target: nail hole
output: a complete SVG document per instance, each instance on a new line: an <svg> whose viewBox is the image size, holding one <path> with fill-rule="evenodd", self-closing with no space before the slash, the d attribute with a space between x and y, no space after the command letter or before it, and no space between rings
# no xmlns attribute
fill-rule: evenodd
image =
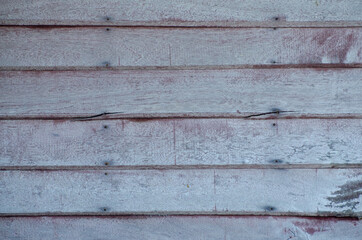
<svg viewBox="0 0 362 240"><path fill-rule="evenodd" d="M275 28L274 26L273 30L277 30L276 26Z"/></svg>
<svg viewBox="0 0 362 240"><path fill-rule="evenodd" d="M107 209L105 208L103 208L103 211L107 211Z"/></svg>
<svg viewBox="0 0 362 240"><path fill-rule="evenodd" d="M279 19L279 17L275 17L275 20L278 21Z"/></svg>
<svg viewBox="0 0 362 240"><path fill-rule="evenodd" d="M107 67L110 65L107 63L104 65Z"/></svg>
<svg viewBox="0 0 362 240"><path fill-rule="evenodd" d="M279 159L272 159L274 160L270 160L269 163L275 164L279 164L283 163L283 160Z"/></svg>
<svg viewBox="0 0 362 240"><path fill-rule="evenodd" d="M271 124L274 126L276 126L276 123Z"/></svg>
<svg viewBox="0 0 362 240"><path fill-rule="evenodd" d="M104 172L104 175L108 175L107 171L105 174Z"/></svg>
<svg viewBox="0 0 362 240"><path fill-rule="evenodd" d="M276 208L272 206L266 206L265 205L264 210L268 211L272 211L276 210Z"/></svg>
<svg viewBox="0 0 362 240"><path fill-rule="evenodd" d="M103 126L104 129L108 129L108 126L106 125Z"/></svg>
<svg viewBox="0 0 362 240"><path fill-rule="evenodd" d="M107 28L106 27L106 31L109 31L111 29Z"/></svg>
<svg viewBox="0 0 362 240"><path fill-rule="evenodd" d="M107 162L103 163L107 166L110 164Z"/></svg>
<svg viewBox="0 0 362 240"><path fill-rule="evenodd" d="M277 62L274 60L272 60L271 63L274 64Z"/></svg>
<svg viewBox="0 0 362 240"><path fill-rule="evenodd" d="M108 21L111 19L108 17L105 19Z"/></svg>
<svg viewBox="0 0 362 240"><path fill-rule="evenodd" d="M271 111L277 114L279 114L281 110L277 108L272 108Z"/></svg>

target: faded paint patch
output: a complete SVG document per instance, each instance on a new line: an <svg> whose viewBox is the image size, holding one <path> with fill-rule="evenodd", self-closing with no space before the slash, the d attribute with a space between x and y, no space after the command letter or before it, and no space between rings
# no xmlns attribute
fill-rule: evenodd
<svg viewBox="0 0 362 240"><path fill-rule="evenodd" d="M332 193L333 196L327 198L330 202L331 203L325 206L329 207L346 208L350 208L350 210L354 210L359 203L359 198L362 193L362 181L350 181L352 182L347 182L346 184L339 186L339 190Z"/></svg>

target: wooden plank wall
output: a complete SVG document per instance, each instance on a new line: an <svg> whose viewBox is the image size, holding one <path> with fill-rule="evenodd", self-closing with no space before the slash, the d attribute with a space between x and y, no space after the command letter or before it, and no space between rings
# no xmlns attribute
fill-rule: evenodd
<svg viewBox="0 0 362 240"><path fill-rule="evenodd" d="M0 239L267 239L360 239L362 232L362 137L362 0L224 0L140 1L118 0L37 0L0 0Z"/></svg>

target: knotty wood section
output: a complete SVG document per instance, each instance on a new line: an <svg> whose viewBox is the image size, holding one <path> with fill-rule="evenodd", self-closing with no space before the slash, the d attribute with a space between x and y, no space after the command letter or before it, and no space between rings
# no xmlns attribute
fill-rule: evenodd
<svg viewBox="0 0 362 240"><path fill-rule="evenodd" d="M273 167L294 168L306 165L314 165L321 168L347 164L362 164L362 121L358 119L282 119L260 120L226 119L173 119L143 120L74 121L19 121L0 121L0 166L4 168L15 167L31 167L35 168L50 167L105 167L110 168L119 166L142 167L165 167L186 166L194 168L219 166L239 168L246 167Z"/></svg>
<svg viewBox="0 0 362 240"><path fill-rule="evenodd" d="M222 1L214 0L185 0L174 1L162 0L153 1L149 0L144 1L118 0L96 0L90 1L72 0L62 1L40 0L35 2L24 0L1 0L0 24L27 25L115 25L184 26L291 26L295 27L308 26L361 26L362 19L361 15L362 9L362 3L358 0L281 0L277 1L257 0L246 0L242 1L226 0Z"/></svg>
<svg viewBox="0 0 362 240"><path fill-rule="evenodd" d="M118 113L117 117L147 116L158 117L186 116L211 117L216 115L220 117L226 116L243 117L258 114L280 111L279 116L306 115L304 116L318 115L355 116L360 117L362 113L362 68L332 69L317 68L297 69L281 69L225 69L203 70L123 70L101 71L4 71L0 72L0 117L5 118L19 118L30 117L39 118L93 116L106 112L111 113Z"/></svg>
<svg viewBox="0 0 362 240"><path fill-rule="evenodd" d="M144 214L155 213L159 214L172 212L181 213L226 214L257 214L328 215L335 216L340 215L361 216L362 206L359 202L362 177L360 169L289 169L285 170L275 169L196 169L192 170L116 170L50 171L0 171L0 214L27 214L38 213L55 214L64 213L81 215L92 213Z"/></svg>
<svg viewBox="0 0 362 240"><path fill-rule="evenodd" d="M358 239L362 234L362 221L350 219L328 218L271 217L258 216L172 216L168 217L50 217L0 218L0 235L9 240L22 239L34 240L43 239L56 239L61 240L76 239L83 240L97 238L97 237L108 240L129 239L173 239L177 240L192 239L246 239L253 240L268 239L273 240L286 239L337 240L343 239L345 240Z"/></svg>
<svg viewBox="0 0 362 240"><path fill-rule="evenodd" d="M201 28L197 29L179 28L119 28L107 27L57 28L47 27L43 28L1 27L0 32L0 67L11 68L68 67L127 67L136 66L140 67L155 66L165 67L174 66L206 66L257 65L267 66L293 64L360 64L362 60L362 28L284 28L280 29L266 28Z"/></svg>

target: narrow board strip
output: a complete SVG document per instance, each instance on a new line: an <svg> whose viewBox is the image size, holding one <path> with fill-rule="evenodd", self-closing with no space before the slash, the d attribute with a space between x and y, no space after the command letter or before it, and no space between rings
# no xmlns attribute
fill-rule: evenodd
<svg viewBox="0 0 362 240"><path fill-rule="evenodd" d="M62 1L40 0L35 2L24 0L1 0L0 24L25 25L109 25L128 26L132 25L165 26L252 26L256 27L263 26L290 26L294 27L313 26L325 26L329 27L342 26L361 26L362 19L361 15L362 9L361 0L312 0L281 0L277 1L257 0L246 0L242 1L226 0L222 1L214 0L200 0L192 1L188 0L178 1L159 0L155 1L149 0L144 1L116 0L98 0L88 1L72 0Z"/></svg>
<svg viewBox="0 0 362 240"><path fill-rule="evenodd" d="M334 215L361 216L362 206L360 202L362 184L362 173L360 169L290 169L286 170L266 169L203 169L199 170L147 170L141 171L127 170L121 171L117 170L57 171L0 171L0 214L45 213L49 215L60 212L67 213L118 213L122 214L149 212L171 212L192 213L192 212L237 214L264 213L285 214L289 213L307 215Z"/></svg>
<svg viewBox="0 0 362 240"><path fill-rule="evenodd" d="M77 239L82 240L100 238L109 240L124 239L130 240L137 239L172 239L176 240L193 239L246 239L253 240L268 239L272 240L287 239L334 240L358 240L362 234L362 221L348 219L326 218L275 217L237 216L172 216L168 217L52 217L0 218L0 235L5 239L13 240L18 239L36 240L41 239L55 239L60 240Z"/></svg>
<svg viewBox="0 0 362 240"><path fill-rule="evenodd" d="M0 121L0 167L33 167L37 168L48 167L60 168L65 167L101 167L110 168L120 166L151 168L174 167L181 166L194 168L215 165L219 166L244 167L257 165L267 167L302 167L307 164L316 167L333 167L337 164L362 164L362 119L282 119L260 120L225 119L167 119L143 120L131 119L127 120L78 121L27 121Z"/></svg>
<svg viewBox="0 0 362 240"><path fill-rule="evenodd" d="M130 117L130 115L159 117L165 115L169 117L176 116L221 117L236 116L244 117L267 113L278 112L282 115L301 115L308 116L313 115L362 116L362 68L342 69L306 68L308 69L241 69L187 70L123 70L101 71L0 71L0 117L5 118L17 118L32 117L36 118L59 117L84 117L95 116L105 113L117 113L119 117Z"/></svg>
<svg viewBox="0 0 362 240"><path fill-rule="evenodd" d="M92 67L97 66L109 67L126 66L130 67L139 66L145 67L152 66L170 66L249 65L262 65L267 66L291 64L358 64L362 62L362 28L236 28L202 28L198 29L180 28L127 28L105 27L77 27L73 28L61 27L38 27L0 27L0 67L31 67L35 69L39 67Z"/></svg>

